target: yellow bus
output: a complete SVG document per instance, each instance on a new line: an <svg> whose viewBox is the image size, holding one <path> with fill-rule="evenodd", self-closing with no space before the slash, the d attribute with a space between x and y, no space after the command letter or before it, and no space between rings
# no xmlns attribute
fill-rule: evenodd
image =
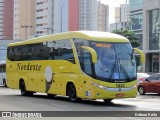
<svg viewBox="0 0 160 120"><path fill-rule="evenodd" d="M68 96L71 101L76 101L79 99L102 99L106 102L110 102L112 99L121 98L131 98L136 97L137 91L137 86L136 63L134 53L133 51L135 50L140 53L142 62L144 62L144 56L143 52L135 48L133 49L128 39L124 37L112 33L92 31L72 31L74 32L69 32L50 35L40 37L27 40L20 42L9 44L7 48L7 62L6 60L7 68L7 83L8 87L15 89L20 89L22 95L31 95L36 92L46 93L50 96L60 95L64 96Z"/></svg>

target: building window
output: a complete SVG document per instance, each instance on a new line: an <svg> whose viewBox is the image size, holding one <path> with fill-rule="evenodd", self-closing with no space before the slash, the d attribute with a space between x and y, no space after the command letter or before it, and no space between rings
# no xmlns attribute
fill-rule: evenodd
<svg viewBox="0 0 160 120"><path fill-rule="evenodd" d="M42 34L44 32L42 31L38 31L37 34Z"/></svg>
<svg viewBox="0 0 160 120"><path fill-rule="evenodd" d="M38 2L37 5L43 4L43 2Z"/></svg>
<svg viewBox="0 0 160 120"><path fill-rule="evenodd" d="M39 12L43 11L43 9L39 9L39 10L36 11Z"/></svg>
<svg viewBox="0 0 160 120"><path fill-rule="evenodd" d="M149 49L152 50L159 50L160 48L160 21L159 23L160 19L160 9L155 9L157 10L151 10L149 13L149 24L150 22L149 27Z"/></svg>
<svg viewBox="0 0 160 120"><path fill-rule="evenodd" d="M43 24L37 24L37 28L39 26L43 26Z"/></svg>
<svg viewBox="0 0 160 120"><path fill-rule="evenodd" d="M131 22L131 30L135 30L142 29L143 15L141 14L135 14L137 15L132 15L130 16Z"/></svg>
<svg viewBox="0 0 160 120"><path fill-rule="evenodd" d="M148 72L154 73L158 73L159 71L159 59L160 61L159 57L159 53L152 53L151 55L151 52L148 56L149 60L148 68Z"/></svg>
<svg viewBox="0 0 160 120"><path fill-rule="evenodd" d="M41 17L37 17L37 19L43 19L42 15Z"/></svg>
<svg viewBox="0 0 160 120"><path fill-rule="evenodd" d="M143 0L130 0L130 11L132 11L141 10L143 5Z"/></svg>

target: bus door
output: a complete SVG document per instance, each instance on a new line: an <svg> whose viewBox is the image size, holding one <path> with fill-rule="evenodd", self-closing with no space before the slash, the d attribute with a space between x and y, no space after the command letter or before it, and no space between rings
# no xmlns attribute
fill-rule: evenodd
<svg viewBox="0 0 160 120"><path fill-rule="evenodd" d="M81 63L81 68L83 72L82 76L81 80L82 78L83 90L83 91L85 98L91 98L93 96L92 85L91 85L93 77L93 64L91 58L91 53L87 50L83 50L82 55L81 53L82 58Z"/></svg>

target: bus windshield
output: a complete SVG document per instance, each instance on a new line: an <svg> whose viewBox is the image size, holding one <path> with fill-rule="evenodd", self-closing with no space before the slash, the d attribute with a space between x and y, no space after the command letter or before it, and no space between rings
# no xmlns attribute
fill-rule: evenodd
<svg viewBox="0 0 160 120"><path fill-rule="evenodd" d="M99 79L110 82L125 82L135 80L136 75L136 71L135 58L133 54L132 48L130 44L131 43L114 43L96 42L91 42L91 47L97 52L97 56L98 58L97 62L94 66L95 72L96 77Z"/></svg>

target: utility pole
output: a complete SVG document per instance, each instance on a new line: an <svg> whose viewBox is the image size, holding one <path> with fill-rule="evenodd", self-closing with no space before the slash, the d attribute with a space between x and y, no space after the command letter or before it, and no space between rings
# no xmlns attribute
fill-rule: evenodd
<svg viewBox="0 0 160 120"><path fill-rule="evenodd" d="M63 14L62 9L62 5L61 8L61 33L62 31L62 12Z"/></svg>
<svg viewBox="0 0 160 120"><path fill-rule="evenodd" d="M27 26L22 26L20 27L25 28L25 39L27 39L27 28L32 28L32 26L31 26L25 25Z"/></svg>
<svg viewBox="0 0 160 120"><path fill-rule="evenodd" d="M27 3L28 5L27 1L28 0L25 1L26 7L26 22L25 20L26 24L25 25L21 25L21 28L25 28L25 39L27 39L27 28L32 28L32 26L27 25L28 17L27 19L28 13L27 15L28 11L28 10L27 6L28 8Z"/></svg>

